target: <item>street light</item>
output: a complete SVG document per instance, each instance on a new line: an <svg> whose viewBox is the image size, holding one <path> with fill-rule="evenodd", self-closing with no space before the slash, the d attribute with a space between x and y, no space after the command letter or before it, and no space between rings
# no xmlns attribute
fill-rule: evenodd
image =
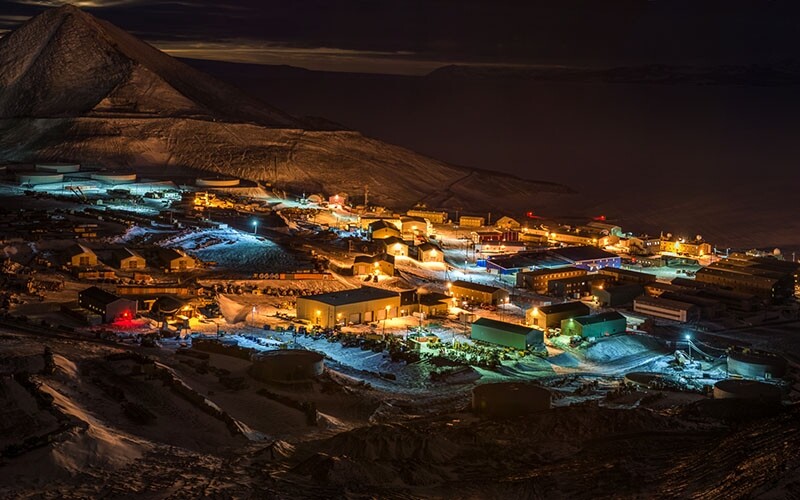
<svg viewBox="0 0 800 500"><path fill-rule="evenodd" d="M688 345L689 357L689 361L692 362L692 349L691 336L690 334L686 334L685 337L686 340Z"/></svg>
<svg viewBox="0 0 800 500"><path fill-rule="evenodd" d="M254 235L257 234L258 222L257 220L254 220L252 223L254 227Z"/></svg>

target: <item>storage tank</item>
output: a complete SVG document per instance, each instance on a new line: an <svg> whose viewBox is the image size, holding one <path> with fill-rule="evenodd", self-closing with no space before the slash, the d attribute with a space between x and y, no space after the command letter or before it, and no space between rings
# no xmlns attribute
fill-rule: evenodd
<svg viewBox="0 0 800 500"><path fill-rule="evenodd" d="M132 172L99 172L91 174L91 179L108 184L119 184L132 183L137 180L137 175Z"/></svg>
<svg viewBox="0 0 800 500"><path fill-rule="evenodd" d="M217 177L204 177L196 179L196 186L201 187L237 187L240 183L240 179L231 177L215 176Z"/></svg>
<svg viewBox="0 0 800 500"><path fill-rule="evenodd" d="M80 171L80 164L74 163L48 162L50 163L37 163L34 170L42 172L61 173L61 174L68 173L74 173Z"/></svg>
<svg viewBox="0 0 800 500"><path fill-rule="evenodd" d="M21 173L17 174L17 180L20 185L30 185L32 186L37 185L57 183L63 182L64 175L60 173L36 172L28 172L26 173Z"/></svg>
<svg viewBox="0 0 800 500"><path fill-rule="evenodd" d="M717 382L714 386L713 394L715 399L737 399L748 400L772 404L781 402L782 396L782 392L780 388L774 385L752 380L725 379Z"/></svg>
<svg viewBox="0 0 800 500"><path fill-rule="evenodd" d="M253 364L251 368L251 375L258 380L286 382L305 381L314 378L322 374L324 369L324 356L313 351L298 349L288 349L263 352L253 358Z"/></svg>
<svg viewBox="0 0 800 500"><path fill-rule="evenodd" d="M787 362L785 358L775 355L764 353L749 353L733 352L728 355L727 366L729 375L737 375L747 378L781 378L786 374L787 366Z"/></svg>
<svg viewBox="0 0 800 500"><path fill-rule="evenodd" d="M539 411L550 409L551 405L551 394L549 390L540 386L529 383L508 382L477 385L472 391L472 408L475 413L490 416L508 417L527 414Z"/></svg>

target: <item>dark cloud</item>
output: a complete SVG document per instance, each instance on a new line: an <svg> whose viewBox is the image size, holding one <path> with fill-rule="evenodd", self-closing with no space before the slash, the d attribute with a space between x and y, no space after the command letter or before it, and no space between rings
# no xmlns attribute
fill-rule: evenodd
<svg viewBox="0 0 800 500"><path fill-rule="evenodd" d="M418 72L441 63L486 63L590 65L600 66L648 63L685 64L734 64L772 61L793 57L800 38L795 21L800 13L800 3L793 0L653 0L554 0L550 1L488 0L224 0L219 2L142 0L79 0L72 3L164 47L202 57L225 58L226 49L231 54L226 60L274 63L283 49L290 64L304 63L295 49L308 49L305 66L332 69L339 63L343 69L374 66L378 72ZM0 1L7 16L26 16L61 2L54 0ZM9 23L0 23L0 29L7 28Z"/></svg>

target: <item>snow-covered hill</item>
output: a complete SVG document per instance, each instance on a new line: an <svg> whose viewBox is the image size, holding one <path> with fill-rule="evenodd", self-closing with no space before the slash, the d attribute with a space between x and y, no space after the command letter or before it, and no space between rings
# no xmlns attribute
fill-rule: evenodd
<svg viewBox="0 0 800 500"><path fill-rule="evenodd" d="M333 130L328 122L296 118L246 95L232 87L191 68L117 28L69 5L43 12L0 40L0 158L10 161L63 160L99 163L109 166L170 165L195 168L262 181L293 190L360 193L369 185L371 202L402 209L422 200L433 206L468 207L476 211L525 210L556 201L571 191L562 185L524 180L508 175L453 166L349 131Z"/></svg>

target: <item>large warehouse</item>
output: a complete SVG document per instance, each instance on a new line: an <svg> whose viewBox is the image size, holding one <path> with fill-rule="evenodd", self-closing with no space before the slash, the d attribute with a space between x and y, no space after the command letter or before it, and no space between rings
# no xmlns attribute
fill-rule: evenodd
<svg viewBox="0 0 800 500"><path fill-rule="evenodd" d="M340 291L297 298L296 310L297 318L310 321L314 324L324 328L332 327L336 325L358 324L381 320L398 316L400 304L400 294L389 290L371 287L362 287L358 289Z"/></svg>
<svg viewBox="0 0 800 500"><path fill-rule="evenodd" d="M525 349L529 346L534 345L539 345L543 343L543 331L521 325L499 321L487 318L481 318L472 323L471 330L471 339L520 349Z"/></svg>

